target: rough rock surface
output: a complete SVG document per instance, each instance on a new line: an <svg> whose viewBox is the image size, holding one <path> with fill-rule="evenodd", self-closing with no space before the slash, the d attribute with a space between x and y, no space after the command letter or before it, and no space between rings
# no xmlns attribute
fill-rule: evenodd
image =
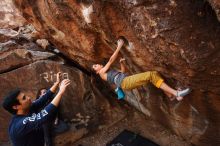
<svg viewBox="0 0 220 146"><path fill-rule="evenodd" d="M42 38L46 38L55 45L64 54L88 70L93 63L106 61L114 51L115 47L116 38L123 35L128 41L128 45L122 49L122 54L126 59L131 73L135 73L148 70L157 70L164 76L169 84L176 88L190 86L194 91L181 102L170 102L163 94L153 87L150 86L133 91L127 98L127 100L145 114L150 113L152 119L156 120L190 143L197 145L220 145L220 128L220 119L219 115L220 111L220 65L220 44L219 40L220 36L220 24L217 18L219 18L219 2L216 0L202 1L204 0L190 0L186 1L178 0L116 0L106 1L80 0L76 1L66 0L37 0L14 0L17 6L29 23L32 23L39 32ZM101 91L103 89L97 88Z"/></svg>
<svg viewBox="0 0 220 146"><path fill-rule="evenodd" d="M209 4L210 3L214 10L217 16L219 21L220 21L220 1L218 0L208 0Z"/></svg>
<svg viewBox="0 0 220 146"><path fill-rule="evenodd" d="M0 28L13 28L21 26L25 23L25 19L23 18L21 14L14 5L12 0L1 0L0 3Z"/></svg>
<svg viewBox="0 0 220 146"><path fill-rule="evenodd" d="M0 64L1 68L0 69L0 73L2 73L7 72L20 67L27 65L36 61L43 60L50 58L55 57L55 54L47 52L46 52L39 47L39 46L32 42L28 40L28 38L32 38L32 33L22 33L25 31L15 31L11 29L1 29L0 34Z"/></svg>

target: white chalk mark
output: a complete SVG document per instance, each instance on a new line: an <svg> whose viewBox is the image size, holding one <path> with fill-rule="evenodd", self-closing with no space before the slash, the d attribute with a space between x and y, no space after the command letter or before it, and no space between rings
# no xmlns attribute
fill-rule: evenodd
<svg viewBox="0 0 220 146"><path fill-rule="evenodd" d="M42 75L44 79L48 82L49 82L48 76L49 77L47 72L44 73L40 74L41 77Z"/></svg>
<svg viewBox="0 0 220 146"><path fill-rule="evenodd" d="M63 73L63 79L69 79L68 73Z"/></svg>
<svg viewBox="0 0 220 146"><path fill-rule="evenodd" d="M91 5L88 7L87 7L83 5L82 6L82 13L86 22L89 23L91 23L91 20L90 15L93 11L93 6Z"/></svg>

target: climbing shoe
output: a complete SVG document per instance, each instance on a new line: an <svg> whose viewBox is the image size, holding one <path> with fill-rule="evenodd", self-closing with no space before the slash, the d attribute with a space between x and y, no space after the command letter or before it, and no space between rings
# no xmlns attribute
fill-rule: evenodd
<svg viewBox="0 0 220 146"><path fill-rule="evenodd" d="M183 97L190 93L191 91L191 89L190 88L186 88L186 89L178 91L177 90L177 95L176 99L179 101L183 99Z"/></svg>

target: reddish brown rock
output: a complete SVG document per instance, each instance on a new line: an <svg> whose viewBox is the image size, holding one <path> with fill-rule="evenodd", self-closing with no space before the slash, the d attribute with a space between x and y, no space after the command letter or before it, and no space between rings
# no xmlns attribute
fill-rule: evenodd
<svg viewBox="0 0 220 146"><path fill-rule="evenodd" d="M4 73L23 66L40 60L45 60L49 58L55 57L55 54L47 52L46 52L37 45L35 43L31 42L25 37L26 35L30 35L33 33L29 32L25 33L20 33L11 29L2 29L0 32L0 39L3 43L0 43L0 73ZM23 34L25 34L25 36L23 36Z"/></svg>
<svg viewBox="0 0 220 146"><path fill-rule="evenodd" d="M11 51L0 54L0 67L1 65L0 73L7 72L14 69L27 65L35 61L48 59L50 57L54 56L54 54L46 52L34 51L29 50L29 51L25 49L17 49L12 51Z"/></svg>
<svg viewBox="0 0 220 146"><path fill-rule="evenodd" d="M0 5L1 9L0 10L0 28L13 28L21 26L25 23L25 19L23 18L21 14L14 5L13 2L13 0L1 0Z"/></svg>
<svg viewBox="0 0 220 146"><path fill-rule="evenodd" d="M194 92L181 102L170 102L159 92L152 87L140 89L135 95L132 104L141 110L143 105L151 114L152 118L171 129L180 137L196 145L219 145L219 129L215 127L220 127L219 108L220 77L220 55L219 51L220 45L220 25L215 13L218 17L218 6L219 2L210 0L212 7L207 2L201 1L183 1L179 0L161 1L132 1L128 0L96 1L85 0L76 2L68 0L64 1L40 0L36 1L20 0L15 0L17 6L29 23L32 23L40 33L57 47L60 51L73 60L89 70L92 63L100 62L109 58L115 47L115 42L118 36L123 36L127 39L129 43L127 47L122 49L122 54L127 60L130 71L133 73L149 70L157 70L162 74L173 87L179 87L190 86Z"/></svg>
<svg viewBox="0 0 220 146"><path fill-rule="evenodd" d="M66 1L65 2L43 1L33 1L32 3L25 1L16 1L25 18L35 25L36 29L47 35L54 44L64 53L85 67L89 67L94 62L99 62L104 59L109 57L113 50L111 48L115 47L114 43L117 37L121 35L126 37L129 42L129 46L123 52L124 57L128 58L129 64L133 72L140 70L158 70L168 77L178 80L183 85L190 85L196 88L211 90L216 90L219 72L219 68L214 69L208 62L215 64L219 63L219 54L214 52L218 51L218 37L219 23L213 15L209 6L199 2L183 2L179 1L157 2L149 2L139 1L132 3L128 1L120 1L102 2L95 1L90 4L83 4ZM210 82L214 86L207 87L203 84L199 84L201 77L203 82ZM93 10L86 12L90 5ZM207 7L207 12L202 8ZM88 22L87 17L91 20ZM203 74L199 74L202 70ZM209 27L205 24L208 23ZM212 34L210 37L208 34Z"/></svg>
<svg viewBox="0 0 220 146"><path fill-rule="evenodd" d="M54 142L55 145L59 146L70 145L72 143L73 143L81 138L86 134L89 132L85 129L87 128L83 128L77 131L71 130L70 130L55 137Z"/></svg>

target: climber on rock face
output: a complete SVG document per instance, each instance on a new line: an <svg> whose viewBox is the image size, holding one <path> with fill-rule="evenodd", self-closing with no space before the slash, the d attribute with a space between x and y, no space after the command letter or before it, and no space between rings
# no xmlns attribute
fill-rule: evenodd
<svg viewBox="0 0 220 146"><path fill-rule="evenodd" d="M100 64L93 64L92 68L103 80L107 81L112 84L114 84L118 87L117 89L121 92L117 92L119 97L122 93L123 94L123 90L130 90L136 88L149 82L150 82L155 86L158 88L162 89L166 95L171 99L169 100L174 100L175 98L179 101L180 101L184 98L183 97L190 93L190 89L188 88L187 88L183 90L176 90L168 86L160 76L158 72L156 71L149 71L129 76L126 76L125 72L124 59L121 59L120 62L121 66L121 70L119 71L114 70L110 68L113 63L116 59L118 55L120 50L122 47L124 43L124 39L122 36L117 42L117 48L105 66L104 66ZM119 98L124 98L124 95L123 95Z"/></svg>
<svg viewBox="0 0 220 146"><path fill-rule="evenodd" d="M44 146L44 137L42 127L45 123L51 120L54 116L56 114L57 108L63 95L66 90L67 86L70 84L70 80L66 79L64 79L61 83L60 80L60 73L57 73L57 80L54 84L42 97L37 100L33 102L32 102L30 97L28 96L23 92L18 89L15 90L10 92L5 98L3 102L3 107L9 112L14 115L9 126L9 133L11 141L13 146ZM59 85L59 90L55 97L53 96ZM50 103L47 102L50 101ZM46 106L44 105L47 104ZM41 108L44 107L43 109Z"/></svg>

